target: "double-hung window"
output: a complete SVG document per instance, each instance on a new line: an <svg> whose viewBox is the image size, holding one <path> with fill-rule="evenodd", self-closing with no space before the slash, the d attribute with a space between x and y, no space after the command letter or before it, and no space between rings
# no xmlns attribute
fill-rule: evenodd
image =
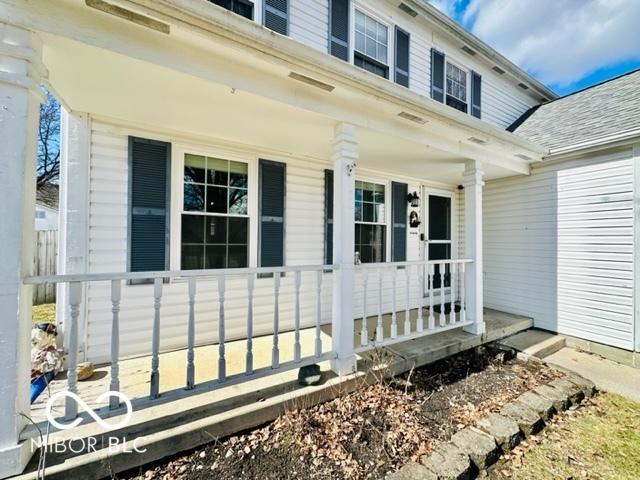
<svg viewBox="0 0 640 480"><path fill-rule="evenodd" d="M356 181L355 188L355 249L356 255L362 263L385 262L386 253L385 185L360 181Z"/></svg>
<svg viewBox="0 0 640 480"><path fill-rule="evenodd" d="M205 156L186 154L184 158L183 195L183 208L181 216L181 270L197 269L243 268L248 266L249 223L248 208L248 167L246 163Z"/></svg>
<svg viewBox="0 0 640 480"><path fill-rule="evenodd" d="M253 20L254 12L254 7L252 2L248 0L209 0L210 2L220 6L235 13L248 19Z"/></svg>
<svg viewBox="0 0 640 480"><path fill-rule="evenodd" d="M446 66L446 104L466 113L468 111L467 98L467 72L453 64L447 61Z"/></svg>
<svg viewBox="0 0 640 480"><path fill-rule="evenodd" d="M388 79L389 70L388 63L388 27L360 11L355 9L355 27L354 64L366 70Z"/></svg>

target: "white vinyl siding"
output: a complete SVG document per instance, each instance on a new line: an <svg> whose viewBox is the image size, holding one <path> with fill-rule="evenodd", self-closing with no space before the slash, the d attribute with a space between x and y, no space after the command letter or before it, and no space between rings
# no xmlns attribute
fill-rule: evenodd
<svg viewBox="0 0 640 480"><path fill-rule="evenodd" d="M430 96L430 45L421 32L415 29L410 31L410 46L409 50L410 56L410 75L409 88L413 91L421 95Z"/></svg>
<svg viewBox="0 0 640 480"><path fill-rule="evenodd" d="M532 316L537 327L633 351L634 327L633 294L633 177L630 150L580 160L535 168L530 176L487 182L484 198L484 290L486 307Z"/></svg>
<svg viewBox="0 0 640 480"><path fill-rule="evenodd" d="M290 2L290 37L313 48L324 52L328 52L328 2L319 0L298 0Z"/></svg>

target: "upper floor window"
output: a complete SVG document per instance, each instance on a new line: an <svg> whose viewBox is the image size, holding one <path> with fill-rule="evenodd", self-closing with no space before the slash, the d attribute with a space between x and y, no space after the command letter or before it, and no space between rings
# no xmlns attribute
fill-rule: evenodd
<svg viewBox="0 0 640 480"><path fill-rule="evenodd" d="M247 0L208 0L211 2L244 17L248 19L253 20L254 14L254 8L253 3Z"/></svg>
<svg viewBox="0 0 640 480"><path fill-rule="evenodd" d="M249 228L248 205L248 167L246 163L196 155L186 154L184 160L184 181L183 212L181 218L181 266L182 270L193 269L241 268L248 266L248 243Z"/></svg>
<svg viewBox="0 0 640 480"><path fill-rule="evenodd" d="M451 106L463 112L467 113L467 72L447 61L446 66L446 101L447 105Z"/></svg>
<svg viewBox="0 0 640 480"><path fill-rule="evenodd" d="M388 78L388 27L360 11L355 9L355 31L354 64L384 78Z"/></svg>
<svg viewBox="0 0 640 480"><path fill-rule="evenodd" d="M385 262L386 242L385 195L385 185L368 182L356 181L355 190L355 251L356 255L362 263Z"/></svg>

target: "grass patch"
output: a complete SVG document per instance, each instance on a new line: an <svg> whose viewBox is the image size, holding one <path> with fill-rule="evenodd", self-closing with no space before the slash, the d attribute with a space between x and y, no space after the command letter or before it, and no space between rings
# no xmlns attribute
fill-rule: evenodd
<svg viewBox="0 0 640 480"><path fill-rule="evenodd" d="M43 323L48 322L55 323L55 303L48 303L50 304L34 305L32 311L32 323Z"/></svg>
<svg viewBox="0 0 640 480"><path fill-rule="evenodd" d="M640 404L612 394L603 393L593 399L587 407L572 412L555 423L527 448L514 453L506 464L497 465L490 478L496 479L538 480L549 479L594 479L637 480L640 476Z"/></svg>

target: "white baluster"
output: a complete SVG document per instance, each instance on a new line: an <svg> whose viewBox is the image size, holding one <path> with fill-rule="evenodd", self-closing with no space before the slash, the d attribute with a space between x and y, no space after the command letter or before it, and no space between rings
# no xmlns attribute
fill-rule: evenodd
<svg viewBox="0 0 640 480"><path fill-rule="evenodd" d="M376 332L376 342L383 342L383 326L382 303L382 295L383 271L380 267L377 271L378 275L378 314Z"/></svg>
<svg viewBox="0 0 640 480"><path fill-rule="evenodd" d="M68 367L67 377L68 391L77 395L77 374L76 369L77 365L78 343L78 322L82 293L82 286L80 282L74 282L69 284L70 319L68 333L69 337L67 357ZM65 406L65 420L74 420L77 416L77 405L75 400L67 395Z"/></svg>
<svg viewBox="0 0 640 480"><path fill-rule="evenodd" d="M366 268L362 269L363 283L363 306L362 323L360 335L361 335L361 345L365 347L368 343L368 336L367 313L367 302L368 280L368 272Z"/></svg>
<svg viewBox="0 0 640 480"><path fill-rule="evenodd" d="M253 354L252 350L253 344L253 303L255 279L255 274L248 274L247 279L247 292L248 296L247 303L247 338L245 368L246 375L251 375L253 372Z"/></svg>
<svg viewBox="0 0 640 480"><path fill-rule="evenodd" d="M300 299L301 277L301 273L298 269L294 274L295 290L295 305L294 328L294 362L298 364L301 360L300 330Z"/></svg>
<svg viewBox="0 0 640 480"><path fill-rule="evenodd" d="M455 276L456 264L451 262L450 267L450 305L451 307L449 321L450 324L455 324L456 320L455 303L456 295L455 297L456 291L456 274Z"/></svg>
<svg viewBox="0 0 640 480"><path fill-rule="evenodd" d="M275 271L274 276L274 304L273 327L273 336L272 359L272 368L275 369L279 367L279 349L278 342L279 320L279 301L280 279L280 273Z"/></svg>
<svg viewBox="0 0 640 480"><path fill-rule="evenodd" d="M154 281L154 315L152 331L152 356L151 363L150 386L150 398L154 399L158 397L159 393L159 357L160 335L160 313L163 282L163 278L156 278Z"/></svg>
<svg viewBox="0 0 640 480"><path fill-rule="evenodd" d="M405 268L406 292L406 304L404 324L404 328L403 333L405 336L411 334L410 313L410 274L411 266L407 265Z"/></svg>
<svg viewBox="0 0 640 480"><path fill-rule="evenodd" d="M418 310L416 322L416 328L417 332L423 332L424 328L423 309L424 299L424 295L425 269L419 264L416 268L416 272L418 276L418 282L419 286L418 293Z"/></svg>
<svg viewBox="0 0 640 480"><path fill-rule="evenodd" d="M225 347L225 301L226 277L223 275L218 278L219 313L218 332L219 345L218 352L218 382L224 382L226 379L226 370Z"/></svg>
<svg viewBox="0 0 640 480"><path fill-rule="evenodd" d="M322 291L322 281L323 273L322 269L317 271L316 290L316 307L315 342L315 356L320 357L322 353L321 325L321 321L322 299L321 295Z"/></svg>
<svg viewBox="0 0 640 480"><path fill-rule="evenodd" d="M187 364L186 377L187 375L186 389L191 391L195 386L195 372L194 355L195 333L195 307L196 285L196 278L193 277L188 279L188 298L189 312L188 317L187 340L188 345L187 354Z"/></svg>
<svg viewBox="0 0 640 480"><path fill-rule="evenodd" d="M119 391L120 387L119 376L119 343L120 339L119 330L119 317L121 297L121 280L112 280L111 285L112 318L111 333L111 359L110 382L109 391ZM119 397L111 396L109 402L109 409L115 409L120 406Z"/></svg>
<svg viewBox="0 0 640 480"><path fill-rule="evenodd" d="M434 282L435 275L434 272L434 264L430 263L428 265L428 283L429 305L428 329L432 331L435 327L434 308L434 291L435 293Z"/></svg>
<svg viewBox="0 0 640 480"><path fill-rule="evenodd" d="M397 323L396 300L396 293L397 273L397 269L394 265L392 268L392 307L391 330L391 338L393 339L397 338Z"/></svg>
<svg viewBox="0 0 640 480"><path fill-rule="evenodd" d="M460 302L461 306L460 315L460 322L466 322L466 313L465 290L465 263L461 263L460 266L460 273L459 273L461 285L460 292Z"/></svg>
<svg viewBox="0 0 640 480"><path fill-rule="evenodd" d="M445 264L441 262L439 264L440 284L441 282L440 289L440 309L439 322L439 326L443 327L446 323L445 308Z"/></svg>

